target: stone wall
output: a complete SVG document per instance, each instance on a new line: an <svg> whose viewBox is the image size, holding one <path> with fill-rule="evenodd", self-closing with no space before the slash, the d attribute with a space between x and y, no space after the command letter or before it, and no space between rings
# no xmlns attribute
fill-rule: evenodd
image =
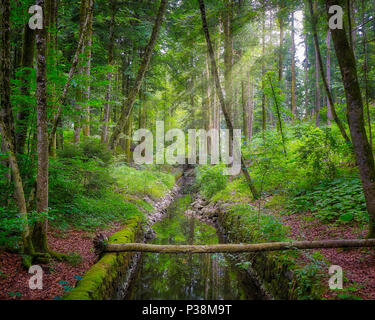
<svg viewBox="0 0 375 320"><path fill-rule="evenodd" d="M136 253L126 252L124 253L105 253L100 260L86 272L82 280L80 280L72 291L63 298L66 300L110 300L117 296L117 291L120 285L125 279L132 265L133 260ZM112 235L108 240L109 243L130 243L143 241L144 236L140 219L136 218L130 220L126 227L120 231Z"/></svg>

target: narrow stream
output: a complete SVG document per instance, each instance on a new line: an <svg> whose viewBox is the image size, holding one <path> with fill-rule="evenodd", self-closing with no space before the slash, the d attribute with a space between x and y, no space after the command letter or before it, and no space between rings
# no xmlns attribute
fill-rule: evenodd
<svg viewBox="0 0 375 320"><path fill-rule="evenodd" d="M218 299L233 300L256 299L257 295L245 272L231 262L223 254L162 254L148 253L143 254L138 266L137 274L131 286L126 299L137 300L203 300ZM184 213L191 203L191 195L182 195L175 200L168 210L167 216L160 222L156 223L153 227L157 235L152 244L218 244L220 238L215 228L194 218L185 216Z"/></svg>

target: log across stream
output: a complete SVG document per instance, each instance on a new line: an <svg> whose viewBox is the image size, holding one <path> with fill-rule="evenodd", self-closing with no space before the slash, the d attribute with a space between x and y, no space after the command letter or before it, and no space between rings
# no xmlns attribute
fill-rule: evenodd
<svg viewBox="0 0 375 320"><path fill-rule="evenodd" d="M188 299L194 300L209 299L230 299L234 300L247 299L262 299L263 297L245 270L231 260L227 255L219 253L211 254L171 254L143 253L137 267L137 272L129 287L126 299L137 299L154 300L163 299L170 300L179 299L183 300ZM161 245L199 245L208 244L212 245L222 243L220 235L215 228L193 217L187 217L184 213L188 208L191 202L191 195L182 193L169 208L165 218L153 226L157 237L150 243ZM185 185L185 192L188 192Z"/></svg>

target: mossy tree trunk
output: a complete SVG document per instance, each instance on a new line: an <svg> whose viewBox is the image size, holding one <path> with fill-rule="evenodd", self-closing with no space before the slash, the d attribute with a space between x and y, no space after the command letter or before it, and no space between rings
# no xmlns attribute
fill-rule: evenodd
<svg viewBox="0 0 375 320"><path fill-rule="evenodd" d="M37 208L37 213L46 213L48 209L48 169L49 163L48 132L47 105L47 32L45 24L42 29L37 31L36 37L37 57L37 86L36 90L37 108L37 143L38 159L37 182L37 190L36 194ZM33 244L36 251L43 253L48 253L47 233L48 223L48 219L44 218L40 221L37 221L33 228ZM38 5L45 9L45 0L37 0L37 5ZM44 16L44 21L48 21L48 17ZM46 14L46 9L42 11Z"/></svg>
<svg viewBox="0 0 375 320"><path fill-rule="evenodd" d="M375 164L371 146L368 141L365 126L363 107L363 102L358 77L355 57L346 34L345 28L331 30L332 37L343 80L346 95L347 105L347 115L354 151L362 182L368 213L370 219L368 237L375 238ZM343 4L339 1L335 0L325 0L327 12L332 5Z"/></svg>
<svg viewBox="0 0 375 320"><path fill-rule="evenodd" d="M316 72L320 71L320 75L323 81L324 87L326 91L330 105L330 109L333 117L344 139L348 143L350 143L350 140L341 121L338 117L335 107L332 95L327 80L324 70L323 64L323 60L321 54L320 48L317 31L317 26L316 7L313 3L313 0L309 0L309 4L310 12L312 20L312 24L316 56L317 69ZM319 90L319 94L317 94L317 99L319 99L319 111L320 109L320 88ZM317 76L317 88L319 88L319 73ZM319 126L319 119L317 114L317 126Z"/></svg>
<svg viewBox="0 0 375 320"><path fill-rule="evenodd" d="M8 160L11 168L15 197L21 219L22 227L22 236L24 249L24 253L29 254L33 254L33 247L31 242L30 233L28 222L27 208L23 186L22 178L16 156L14 129L14 122L11 104L11 96L10 77L11 71L10 46L11 48L10 37L11 32L10 25L10 0L1 0L1 29L2 33L1 42L2 47L0 59L1 75L1 90L0 94L1 98L0 119L0 131L2 138L2 142L8 154Z"/></svg>

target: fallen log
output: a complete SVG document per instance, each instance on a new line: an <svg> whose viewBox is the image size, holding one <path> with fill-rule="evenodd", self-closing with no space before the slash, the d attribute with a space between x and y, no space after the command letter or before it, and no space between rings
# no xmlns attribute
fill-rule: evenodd
<svg viewBox="0 0 375 320"><path fill-rule="evenodd" d="M181 254L192 253L196 254L211 253L235 253L256 252L273 251L311 249L336 248L348 248L371 247L375 247L375 239L356 239L352 240L333 240L311 241L280 242L249 244L228 244L206 245L158 245L138 243L114 244L105 244L103 248L105 252L140 252L163 253Z"/></svg>

